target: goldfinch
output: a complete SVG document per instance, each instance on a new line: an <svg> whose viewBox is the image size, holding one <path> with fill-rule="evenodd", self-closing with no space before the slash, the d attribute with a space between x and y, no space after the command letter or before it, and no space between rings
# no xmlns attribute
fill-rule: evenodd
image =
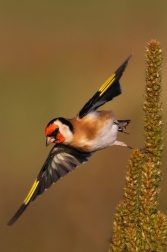
<svg viewBox="0 0 167 252"><path fill-rule="evenodd" d="M126 126L129 124L130 120L117 120L113 111L98 111L97 109L104 104L120 94L121 94L121 87L119 81L126 67L131 56L131 54L126 60L107 80L87 103L83 107L75 117L71 119L67 119L62 117L55 118L48 123L45 129L46 141L46 145L53 143L55 144L51 150L35 181L21 206L16 213L8 223L9 226L13 224L22 214L30 203L35 200L37 196L41 194L53 184L59 180L62 177L66 175L80 165L88 160L91 155L97 151L113 145L119 145L131 148L124 143L117 140L118 131L125 132L126 134Z"/></svg>

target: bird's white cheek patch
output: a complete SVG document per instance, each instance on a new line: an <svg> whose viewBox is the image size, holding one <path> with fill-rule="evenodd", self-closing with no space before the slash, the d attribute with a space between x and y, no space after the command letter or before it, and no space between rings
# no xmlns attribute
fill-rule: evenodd
<svg viewBox="0 0 167 252"><path fill-rule="evenodd" d="M64 125L61 125L60 129L60 133L61 132L64 137L65 135L64 139L65 137L64 141L64 144L67 144L71 142L73 138L73 135L68 126Z"/></svg>

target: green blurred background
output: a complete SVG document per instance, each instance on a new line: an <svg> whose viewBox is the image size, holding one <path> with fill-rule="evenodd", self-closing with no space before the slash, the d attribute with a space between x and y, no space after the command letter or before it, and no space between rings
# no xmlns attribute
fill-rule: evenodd
<svg viewBox="0 0 167 252"><path fill-rule="evenodd" d="M0 192L1 203L0 212L0 251L9 252L42 252L55 251L62 252L66 251L73 252L101 252L107 251L112 234L112 224L116 206L122 198L127 163L131 150L117 146L106 149L95 154L88 163L79 168L73 173L61 180L30 205L27 210L14 226L8 228L6 224L23 201L42 165L51 147L45 148L44 128L51 119L58 116L73 117L99 87L125 59L132 51L134 54L122 78L123 93L113 101L107 104L102 108L114 110L118 119L131 119L132 121L128 128L129 135L119 133L119 139L135 147L143 147L143 140L142 105L144 89L145 46L150 39L154 38L161 42L164 56L163 69L163 91L162 95L164 120L164 135L166 144L167 101L166 97L167 69L167 1L136 1L132 0L124 1L113 1L109 0L99 1L90 0L80 1L71 0L51 1L37 0L32 1L8 0L0 2L0 112L1 120L0 127L1 135L0 158L1 175ZM161 184L162 189L160 209L167 214L167 199L166 195L167 185L166 157L167 149L164 149L164 179Z"/></svg>

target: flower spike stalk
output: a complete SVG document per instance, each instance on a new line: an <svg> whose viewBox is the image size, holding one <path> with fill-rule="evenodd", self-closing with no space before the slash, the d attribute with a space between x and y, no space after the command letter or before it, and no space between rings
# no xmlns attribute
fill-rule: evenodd
<svg viewBox="0 0 167 252"><path fill-rule="evenodd" d="M143 119L144 123L144 146L143 150L133 150L129 162L126 178L126 183L124 189L124 197L122 202L118 205L113 228L113 236L109 252L165 252L167 249L167 217L158 210L160 189L160 182L162 179L162 162L163 140L163 134L162 129L163 125L162 114L162 110L160 98L162 87L162 51L159 43L155 40L151 40L147 45L146 50L146 68L145 73L146 85L143 105L144 115Z"/></svg>

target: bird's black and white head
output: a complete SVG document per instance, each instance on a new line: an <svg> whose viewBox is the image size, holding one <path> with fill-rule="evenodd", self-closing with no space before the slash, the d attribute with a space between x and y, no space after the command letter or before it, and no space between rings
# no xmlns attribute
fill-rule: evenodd
<svg viewBox="0 0 167 252"><path fill-rule="evenodd" d="M73 130L73 125L67 119L60 117L52 120L48 123L45 129L46 141L46 143L47 147L50 143L54 143L56 144L61 143L68 144L72 141L74 129Z"/></svg>

